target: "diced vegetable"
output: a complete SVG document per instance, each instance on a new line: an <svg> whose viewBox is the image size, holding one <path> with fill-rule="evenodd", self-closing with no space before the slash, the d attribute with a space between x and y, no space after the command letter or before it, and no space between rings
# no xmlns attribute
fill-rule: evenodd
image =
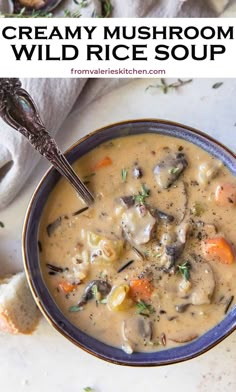
<svg viewBox="0 0 236 392"><path fill-rule="evenodd" d="M153 172L157 183L161 188L166 189L173 185L173 184L179 177L186 168L188 166L188 162L184 153L178 153L174 154L169 154L156 165Z"/></svg>
<svg viewBox="0 0 236 392"><path fill-rule="evenodd" d="M100 242L102 238L103 237L93 232L89 231L87 235L88 244L90 248L97 248L99 246L99 242Z"/></svg>
<svg viewBox="0 0 236 392"><path fill-rule="evenodd" d="M136 302L140 300L144 301L148 301L150 299L153 292L153 287L149 281L148 279L144 278L140 279L132 280L130 282L130 290L129 294L131 298L135 300Z"/></svg>
<svg viewBox="0 0 236 392"><path fill-rule="evenodd" d="M234 261L235 257L234 252L232 247L226 239L222 237L217 237L215 238L210 238L205 240L202 245L204 254L207 259L213 259L215 258L220 262L224 264L232 264Z"/></svg>
<svg viewBox="0 0 236 392"><path fill-rule="evenodd" d="M107 298L107 305L110 310L120 311L129 308L132 304L132 302L130 298L128 298L128 295L130 288L128 284L121 284L121 285L113 287L112 291L110 293Z"/></svg>
<svg viewBox="0 0 236 392"><path fill-rule="evenodd" d="M215 192L215 197L216 203L220 206L224 207L233 206L236 204L236 185L231 183L225 183L221 185L218 185Z"/></svg>
<svg viewBox="0 0 236 392"><path fill-rule="evenodd" d="M92 249L90 261L93 262L113 262L117 260L120 256L123 250L124 245L124 241L122 240L111 240L92 232L88 232L87 238L89 247Z"/></svg>
<svg viewBox="0 0 236 392"><path fill-rule="evenodd" d="M109 166L112 164L112 159L108 156L104 157L103 159L96 163L93 169L96 170Z"/></svg>
<svg viewBox="0 0 236 392"><path fill-rule="evenodd" d="M76 284L72 284L67 281L61 281L58 285L59 289L65 293L69 293L73 291L77 286Z"/></svg>

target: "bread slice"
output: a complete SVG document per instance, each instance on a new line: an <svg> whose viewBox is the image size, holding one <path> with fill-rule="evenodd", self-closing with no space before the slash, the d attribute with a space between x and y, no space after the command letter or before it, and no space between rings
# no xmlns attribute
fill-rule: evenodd
<svg viewBox="0 0 236 392"><path fill-rule="evenodd" d="M0 280L0 332L8 332L14 334L31 334L35 329L38 323L40 313L35 303L31 293L24 273L22 272L15 275Z"/></svg>

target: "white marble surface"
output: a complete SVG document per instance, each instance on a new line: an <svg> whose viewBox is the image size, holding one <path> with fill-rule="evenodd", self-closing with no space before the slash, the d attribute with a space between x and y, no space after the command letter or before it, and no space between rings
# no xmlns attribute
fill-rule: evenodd
<svg viewBox="0 0 236 392"><path fill-rule="evenodd" d="M85 386L94 387L97 392L127 392L133 389L137 392L150 391L168 392L174 390L184 392L236 392L236 332L209 352L193 360L180 364L156 368L130 368L109 364L93 357L73 345L52 328L43 318L35 334L31 336L20 336L0 335L0 391L17 392L25 391L38 392L81 392ZM215 80L203 79L195 79L192 83L165 95L158 89L144 90L148 84L157 84L159 80L136 80L104 97L81 112L75 113L61 128L65 130L56 137L63 150L84 134L101 126L117 121L138 118L163 118L177 121L202 129L236 150L236 116L235 112L236 100L236 80L225 79L223 85L217 90L211 89ZM5 228L0 230L0 275L10 272L14 272L22 269L21 248L21 235L24 216L33 190L47 167L47 163L42 161L22 192L6 210L0 212L0 220L5 223Z"/></svg>

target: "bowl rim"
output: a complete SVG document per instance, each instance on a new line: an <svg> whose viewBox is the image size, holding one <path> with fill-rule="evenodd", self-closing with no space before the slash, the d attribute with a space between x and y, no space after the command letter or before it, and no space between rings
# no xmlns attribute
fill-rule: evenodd
<svg viewBox="0 0 236 392"><path fill-rule="evenodd" d="M124 366L141 367L146 367L163 366L183 362L197 357L205 353L222 341L236 330L236 323L232 325L223 333L212 342L196 352L176 359L171 359L149 363L143 362L138 363L126 360L118 360L105 356L101 353L94 352L93 350L83 345L67 333L54 321L52 316L45 308L35 289L29 269L29 264L26 250L27 248L27 243L26 239L30 216L34 202L40 190L42 185L47 178L56 169L52 166L47 169L47 170L39 182L32 195L26 211L22 233L22 252L24 268L29 286L34 299L41 312L49 324L54 328L63 336L78 347L92 355L107 362ZM230 156L236 160L236 154L226 146L208 134L195 128L178 122L165 119L153 118L144 118L140 119L132 119L111 123L105 126L98 128L84 136L70 146L64 153L66 155L88 139L95 136L102 131L105 131L113 127L143 123L152 123L180 128L197 136L201 136L208 141L227 152ZM226 319L226 315L222 321ZM204 336L207 332L200 336ZM97 338L91 337L95 340Z"/></svg>

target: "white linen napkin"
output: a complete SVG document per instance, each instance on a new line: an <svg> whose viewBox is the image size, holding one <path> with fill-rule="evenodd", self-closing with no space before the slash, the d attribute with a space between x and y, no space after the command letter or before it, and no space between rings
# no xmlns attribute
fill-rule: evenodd
<svg viewBox="0 0 236 392"><path fill-rule="evenodd" d="M83 79L22 79L23 86L33 97L38 107L45 125L52 135L55 135L60 126L72 109L78 105L83 106L87 105L93 100L124 82L120 79L87 80ZM37 154L23 137L0 120L0 209L4 208L7 204L11 202L22 187L41 157ZM202 17L215 16L222 12L229 3L233 3L228 0L145 0L112 0L114 18L115 17ZM87 7L81 9L82 16L87 17L91 16L94 11L99 15L101 14L101 2L98 0L89 0ZM57 15L62 14L65 8L73 10L77 7L72 0L66 0L57 11ZM12 4L11 0L0 0L0 12L4 13L12 11Z"/></svg>

